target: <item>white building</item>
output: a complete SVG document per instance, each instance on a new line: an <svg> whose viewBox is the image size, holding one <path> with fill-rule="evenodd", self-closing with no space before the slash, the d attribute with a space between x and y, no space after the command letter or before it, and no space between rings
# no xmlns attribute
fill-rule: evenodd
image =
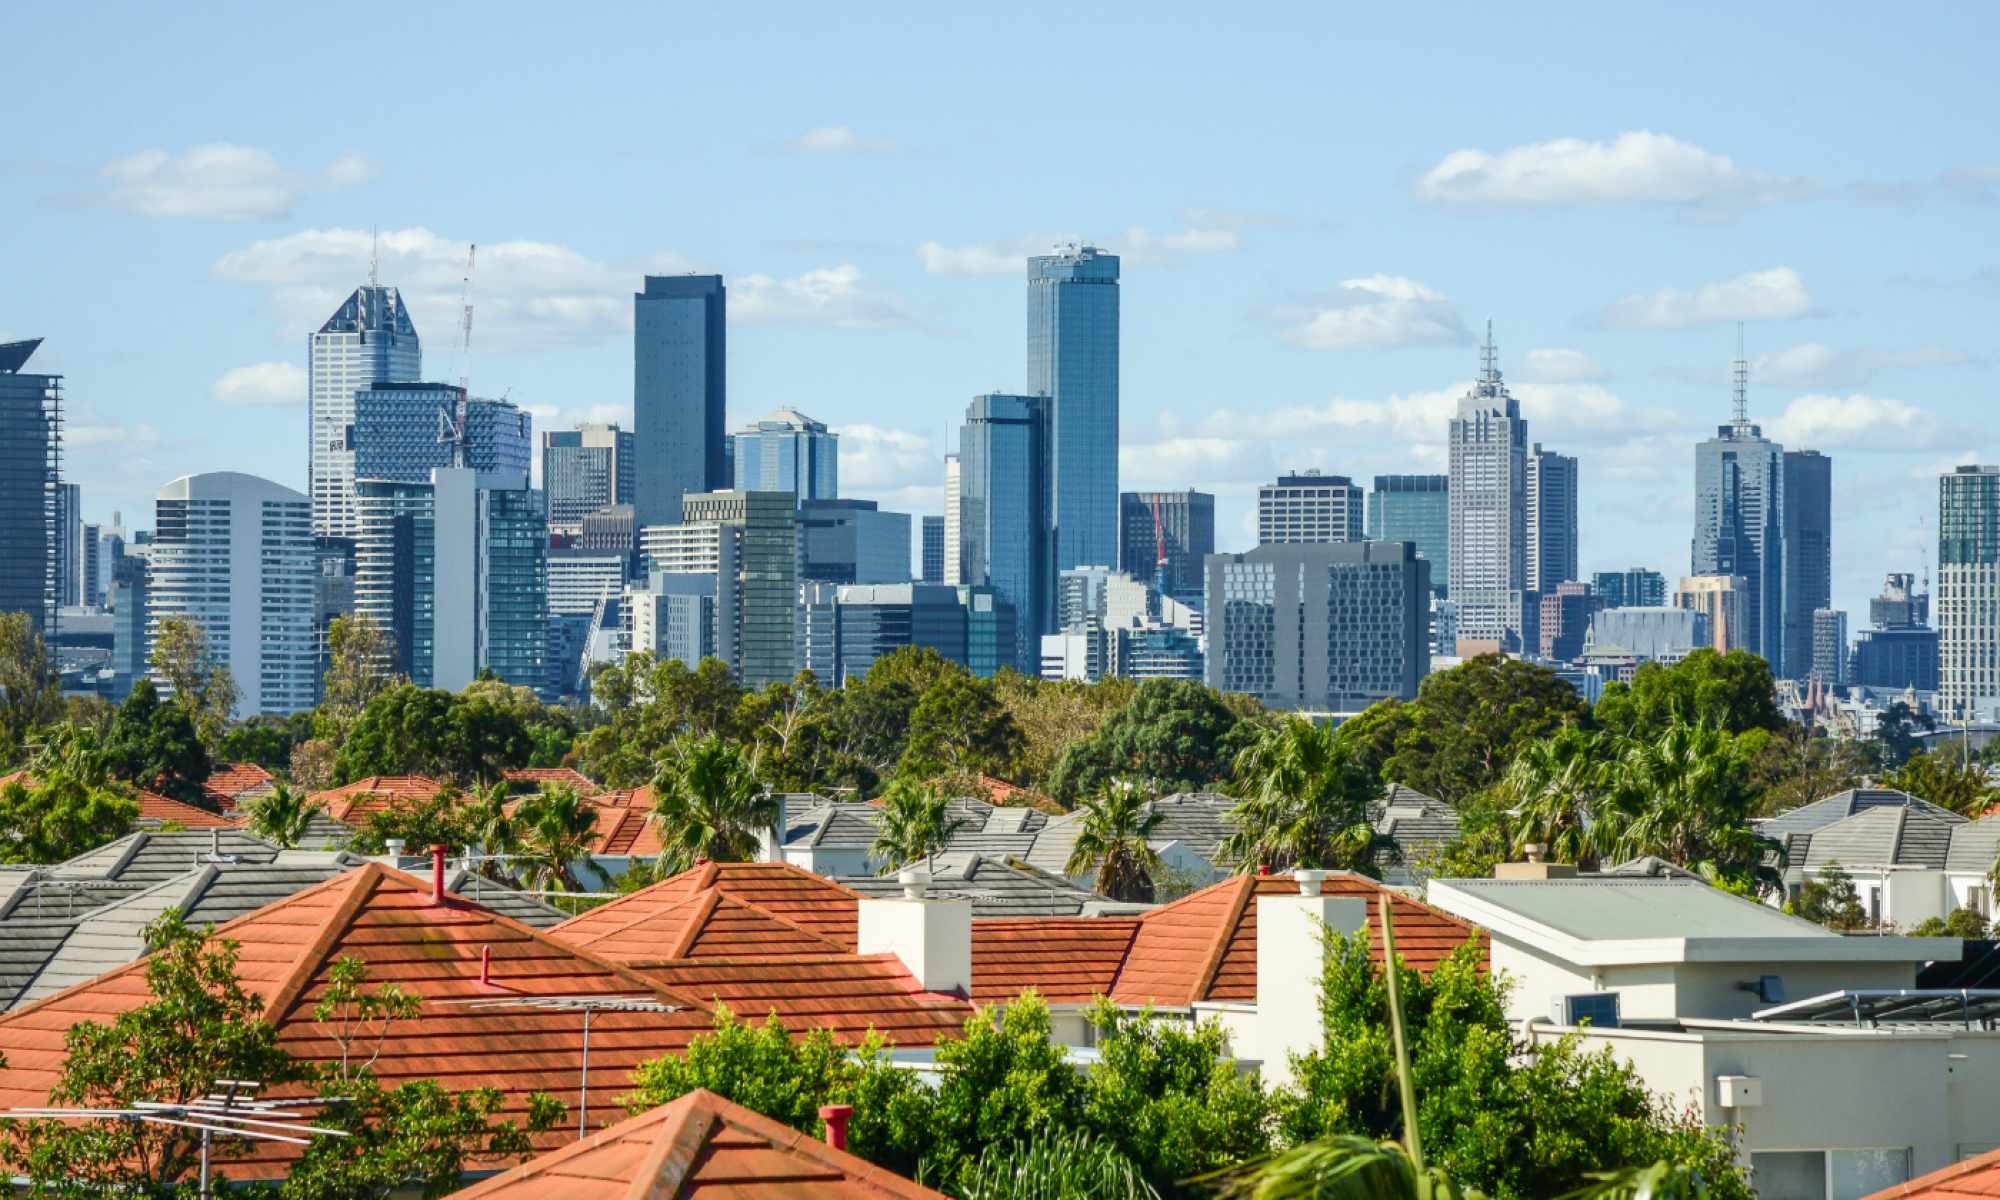
<svg viewBox="0 0 2000 1200"><path fill-rule="evenodd" d="M377 286L372 276L369 285L357 289L311 338L309 357L309 493L315 534L348 537L359 536L359 519L355 496L356 458L352 435L356 419L355 391L379 383L421 380L421 344L397 289Z"/></svg>
<svg viewBox="0 0 2000 1200"><path fill-rule="evenodd" d="M1472 652L1495 647L1515 653L1526 649L1524 622L1529 620L1522 593L1531 586L1527 578L1527 510L1526 479L1527 425L1501 378L1489 325L1481 376L1460 403L1449 425L1449 596L1457 606L1457 637Z"/></svg>
<svg viewBox="0 0 2000 1200"><path fill-rule="evenodd" d="M220 472L182 477L157 491L156 537L150 552L151 576L148 599L148 652L164 617L181 613L201 623L211 650L230 670L241 696L234 716L284 715L314 707L315 677L312 505L305 495L267 480L240 473Z"/></svg>
<svg viewBox="0 0 2000 1200"><path fill-rule="evenodd" d="M678 525L645 527L640 534L641 557L651 595L709 594L713 599L714 633L701 644L713 646L713 655L740 672L743 619L741 561L743 527L719 522L691 522ZM639 636L635 624L632 648L636 651L652 647L661 658L681 657L692 667L701 658L687 659L682 652L694 646L692 642L680 643L672 654ZM666 590L654 590L653 583L668 577L693 576L708 582L666 586ZM634 597L635 611L647 601ZM664 632L669 624L656 624L655 628ZM669 614L655 614L664 622Z"/></svg>

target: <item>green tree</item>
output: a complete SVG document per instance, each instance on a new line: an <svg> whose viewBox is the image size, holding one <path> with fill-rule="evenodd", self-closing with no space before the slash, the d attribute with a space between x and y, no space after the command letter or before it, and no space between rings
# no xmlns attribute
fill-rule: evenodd
<svg viewBox="0 0 2000 1200"><path fill-rule="evenodd" d="M1238 803L1230 812L1232 829L1219 848L1220 855L1239 870L1267 867L1277 871L1295 867L1355 870L1377 876L1383 861L1394 861L1398 851L1392 840L1377 834L1368 820L1368 806L1380 798L1380 788L1372 777L1353 761L1353 753L1333 729L1293 715L1240 753L1236 765Z"/></svg>
<svg viewBox="0 0 2000 1200"><path fill-rule="evenodd" d="M397 838L404 841L407 853L421 854L432 845L446 845L453 854L461 853L477 842L470 825L472 806L465 803L462 793L449 782L429 798L394 796L387 807L368 814L348 847L359 854L376 855L386 853L387 842Z"/></svg>
<svg viewBox="0 0 2000 1200"><path fill-rule="evenodd" d="M332 660L324 681L323 699L316 715L314 736L340 746L355 721L377 697L409 682L394 671L397 655L394 634L366 614L345 614L335 617L328 628L328 647Z"/></svg>
<svg viewBox="0 0 2000 1200"><path fill-rule="evenodd" d="M138 815L138 806L117 789L93 731L85 726L67 725L47 732L46 742L21 776L0 787L0 863L58 864L123 835Z"/></svg>
<svg viewBox="0 0 2000 1200"><path fill-rule="evenodd" d="M495 681L474 682L452 699L446 743L446 772L466 787L500 780L505 770L526 767L537 749L530 725L543 709L528 689L514 687Z"/></svg>
<svg viewBox="0 0 2000 1200"><path fill-rule="evenodd" d="M988 1145L959 1184L962 1200L1158 1200L1159 1193L1146 1182L1138 1167L1109 1141L1086 1130L1050 1131L1031 1141Z"/></svg>
<svg viewBox="0 0 2000 1200"><path fill-rule="evenodd" d="M1961 907L1953 910L1947 918L1930 917L1907 932L1913 936L1955 937L1970 940L1980 940L1988 937L1991 930L1985 918L1975 908Z"/></svg>
<svg viewBox="0 0 2000 1200"><path fill-rule="evenodd" d="M1916 755L1882 778L1882 786L1900 790L1954 812L1973 817L1981 815L1996 799L1996 790L1988 781L1984 764L1966 760L1955 747L1940 747L1930 752Z"/></svg>
<svg viewBox="0 0 2000 1200"><path fill-rule="evenodd" d="M648 651L594 668L589 684L592 701L608 718L578 740L575 749L578 770L610 787L634 787L647 782L654 772L654 759L669 752L677 739L711 734L736 735L735 716L745 694L725 663L710 657L691 670L679 658L660 662Z"/></svg>
<svg viewBox="0 0 2000 1200"><path fill-rule="evenodd" d="M573 787L557 785L522 800L513 814L523 848L528 856L527 877L532 887L555 891L578 891L574 863L588 856L601 835L596 831L597 810L582 799Z"/></svg>
<svg viewBox="0 0 2000 1200"><path fill-rule="evenodd" d="M1603 820L1607 852L1622 859L1652 854L1740 889L1781 890L1783 881L1777 869L1766 864L1767 857L1783 860L1782 844L1756 833L1750 821L1758 809L1758 797L1750 780L1748 742L1713 726L1672 724L1652 739L1629 739L1611 772Z"/></svg>
<svg viewBox="0 0 2000 1200"><path fill-rule="evenodd" d="M55 658L27 612L0 613L0 754L9 762L19 762L34 730L54 720L62 705L61 681Z"/></svg>
<svg viewBox="0 0 2000 1200"><path fill-rule="evenodd" d="M936 680L923 694L911 715L909 742L899 762L899 774L924 780L942 774L968 774L1007 775L1025 742L1008 709L998 701L990 685L967 674L947 674Z"/></svg>
<svg viewBox="0 0 2000 1200"><path fill-rule="evenodd" d="M1153 874L1162 863L1150 840L1167 818L1138 785L1121 779L1107 782L1096 795L1084 799L1077 810L1078 828L1064 872L1071 876L1093 874L1093 890L1119 902L1151 904L1156 900Z"/></svg>
<svg viewBox="0 0 2000 1200"><path fill-rule="evenodd" d="M1616 746L1615 739L1571 723L1550 738L1528 742L1521 746L1496 791L1497 801L1512 812L1510 849L1518 854L1531 844L1542 844L1551 861L1574 864L1593 872L1607 848L1602 837L1611 827L1603 822L1593 824L1592 810L1606 786Z"/></svg>
<svg viewBox="0 0 2000 1200"><path fill-rule="evenodd" d="M1856 739L1819 736L1811 727L1797 723L1767 741L1758 751L1752 763L1753 782L1762 795L1760 815L1776 815L1848 789L1862 786L1877 770L1877 760L1868 743Z"/></svg>
<svg viewBox="0 0 2000 1200"><path fill-rule="evenodd" d="M1187 1190L1178 1183L1268 1152L1269 1101L1256 1075L1242 1073L1226 1050L1227 1036L1218 1022L1190 1023L1156 1019L1149 1009L1132 1014L1101 998L1086 1015L1095 1027L1096 1060L1084 1081L1082 1125L1106 1139L1158 1189L1168 1194Z"/></svg>
<svg viewBox="0 0 2000 1200"><path fill-rule="evenodd" d="M1618 681L1607 685L1595 708L1597 726L1619 734L1650 740L1673 724L1708 724L1734 736L1758 729L1780 734L1788 725L1776 703L1775 684L1766 660L1746 650L1733 650L1725 655L1703 647L1671 665L1650 662L1641 665L1629 685Z"/></svg>
<svg viewBox="0 0 2000 1200"><path fill-rule="evenodd" d="M224 734L215 752L216 761L228 763L252 763L279 770L288 764L293 746L302 739L288 718L260 715L239 723Z"/></svg>
<svg viewBox="0 0 2000 1200"><path fill-rule="evenodd" d="M1784 907L1788 913L1838 931L1848 931L1871 928L1874 924L1862 906L1854 883L1839 867L1838 862L1830 862L1803 884L1797 897Z"/></svg>
<svg viewBox="0 0 2000 1200"><path fill-rule="evenodd" d="M699 859L720 862L744 862L755 858L761 832L772 827L777 817L777 804L757 779L756 764L737 745L712 732L682 744L677 753L661 760L654 779L655 817L659 824L664 869L672 873L688 869Z"/></svg>
<svg viewBox="0 0 2000 1200"><path fill-rule="evenodd" d="M524 853L522 824L510 810L514 803L507 784L503 781L490 784L458 809L469 841L483 855L512 857ZM504 858L481 862L480 873L498 882L514 878L513 870Z"/></svg>
<svg viewBox="0 0 2000 1200"><path fill-rule="evenodd" d="M152 680L143 678L136 681L131 692L114 715L104 748L114 774L120 779L180 801L205 808L214 808L202 786L211 773L210 759L185 708L161 701Z"/></svg>
<svg viewBox="0 0 2000 1200"><path fill-rule="evenodd" d="M186 712L205 748L212 752L226 733L241 693L224 658L213 650L204 627L196 617L182 613L170 613L160 619L153 634L153 647L147 660L151 671L167 685L172 703Z"/></svg>
<svg viewBox="0 0 2000 1200"><path fill-rule="evenodd" d="M1255 736L1213 690L1193 680L1147 680L1138 685L1129 702L1106 719L1091 738L1066 748L1050 781L1051 795L1068 802L1101 789L1108 780L1118 777L1140 779L1163 792L1207 790L1226 780L1237 753Z"/></svg>
<svg viewBox="0 0 2000 1200"><path fill-rule="evenodd" d="M1004 667L989 683L997 699L1007 710L1023 736L1014 772L1027 787L1046 788L1066 747L1091 738L1107 717L1130 701L1137 684L1131 679L1113 676L1091 683L1074 680L1046 681Z"/></svg>
<svg viewBox="0 0 2000 1200"><path fill-rule="evenodd" d="M822 690L813 671L801 670L792 682L774 681L759 692L746 693L733 720L757 749L761 773L774 790L785 792L814 792L845 772L832 721L840 696Z"/></svg>
<svg viewBox="0 0 2000 1200"><path fill-rule="evenodd" d="M246 801L243 806L250 814L249 833L286 849L298 848L307 835L312 819L325 809L323 804L312 802L304 793L288 784L280 781L265 795Z"/></svg>
<svg viewBox="0 0 2000 1200"><path fill-rule="evenodd" d="M452 714L454 698L450 692L403 684L377 695L350 725L345 742L339 746L336 772L341 779L350 781L377 775L417 775L453 777Z"/></svg>
<svg viewBox="0 0 2000 1200"><path fill-rule="evenodd" d="M881 809L877 822L878 836L870 848L870 855L883 863L877 874L888 875L919 862L925 862L947 848L953 835L969 821L964 815L954 816L950 813L951 798L935 788L908 780L899 780L890 784L881 797Z"/></svg>
<svg viewBox="0 0 2000 1200"><path fill-rule="evenodd" d="M1425 679L1415 702L1392 709L1347 737L1350 741L1379 743L1388 724L1393 730L1393 748L1381 768L1382 777L1453 803L1499 781L1522 746L1551 736L1567 724L1590 724L1590 709L1552 669L1488 653ZM1360 764L1365 766L1373 755L1363 753Z"/></svg>

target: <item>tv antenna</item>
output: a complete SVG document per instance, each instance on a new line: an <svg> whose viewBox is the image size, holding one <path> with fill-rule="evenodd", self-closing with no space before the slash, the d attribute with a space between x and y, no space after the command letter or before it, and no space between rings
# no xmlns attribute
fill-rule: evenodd
<svg viewBox="0 0 2000 1200"><path fill-rule="evenodd" d="M1732 364L1733 378L1732 406L1733 410L1733 423L1740 425L1747 424L1747 362L1744 345L1744 324L1739 321L1737 354Z"/></svg>
<svg viewBox="0 0 2000 1200"><path fill-rule="evenodd" d="M484 998L440 999L431 1002L443 1005L463 1005L474 1010L534 1010L582 1013L583 1033L579 1098L579 1140L586 1136L588 1108L590 1032L593 1015L600 1012L642 1012L665 1013L684 1011L681 1007L643 996L595 995L528 995ZM503 986L489 982L488 986Z"/></svg>
<svg viewBox="0 0 2000 1200"><path fill-rule="evenodd" d="M462 301L463 312L462 323L461 362L459 349L454 352L454 366L459 370L458 381L459 387L464 390L469 388L469 373L471 358L471 342L473 323L473 279L477 243L470 245Z"/></svg>
<svg viewBox="0 0 2000 1200"><path fill-rule="evenodd" d="M369 285L371 289L376 288L378 284L377 270L379 253L379 226L372 226L371 231L371 251Z"/></svg>

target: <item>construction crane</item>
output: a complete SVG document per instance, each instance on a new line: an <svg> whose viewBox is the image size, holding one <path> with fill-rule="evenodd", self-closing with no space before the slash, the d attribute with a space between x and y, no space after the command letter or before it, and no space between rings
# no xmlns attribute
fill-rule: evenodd
<svg viewBox="0 0 2000 1200"><path fill-rule="evenodd" d="M455 363L459 368L459 388L468 390L471 355L470 345L473 325L473 301L472 294L474 267L476 256L476 244L472 244L469 249L467 271L464 281L462 331L462 361ZM454 359L460 358L459 352L455 350Z"/></svg>
<svg viewBox="0 0 2000 1200"><path fill-rule="evenodd" d="M1163 531L1158 498L1154 497L1151 502L1152 514L1155 522L1156 550L1157 556L1155 586L1162 593L1166 592L1168 559L1164 543Z"/></svg>

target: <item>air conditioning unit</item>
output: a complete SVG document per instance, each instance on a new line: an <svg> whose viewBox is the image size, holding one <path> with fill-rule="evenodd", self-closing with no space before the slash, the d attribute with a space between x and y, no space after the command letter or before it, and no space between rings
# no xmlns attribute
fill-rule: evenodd
<svg viewBox="0 0 2000 1200"><path fill-rule="evenodd" d="M1618 1028L1620 1024L1619 992L1611 991L1556 996L1552 1003L1551 1020L1558 1025L1573 1027L1588 1024L1598 1028Z"/></svg>

